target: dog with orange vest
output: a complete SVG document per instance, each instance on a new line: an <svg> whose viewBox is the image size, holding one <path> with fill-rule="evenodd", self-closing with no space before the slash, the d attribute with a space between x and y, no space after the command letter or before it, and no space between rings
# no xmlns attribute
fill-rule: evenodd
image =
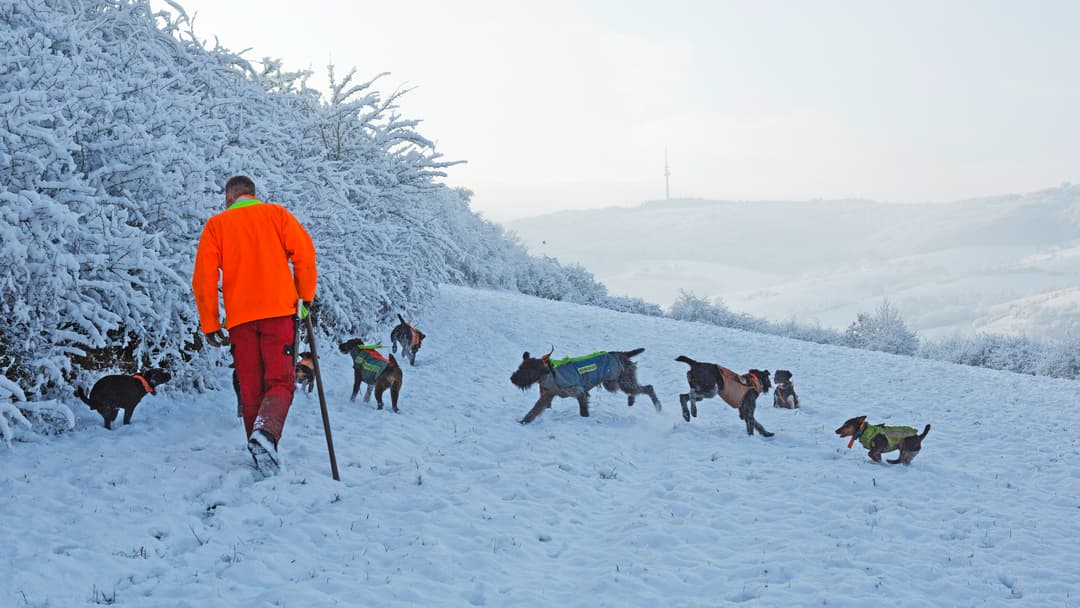
<svg viewBox="0 0 1080 608"><path fill-rule="evenodd" d="M415 366L415 359L417 351L421 348L422 342L426 336L423 332L419 330L409 323L398 313L399 325L395 326L391 332L392 352L396 353L400 344L402 356L408 359L411 366Z"/></svg>
<svg viewBox="0 0 1080 608"><path fill-rule="evenodd" d="M699 362L684 356L679 356L676 361L687 363L691 367L687 374L690 391L680 395L683 417L688 422L697 415L697 401L718 396L730 406L738 409L740 418L745 422L747 433L752 436L755 430L766 438L775 434L768 431L755 419L756 400L759 395L768 393L771 387L769 370L750 369L746 374L738 374L729 369L718 364Z"/></svg>

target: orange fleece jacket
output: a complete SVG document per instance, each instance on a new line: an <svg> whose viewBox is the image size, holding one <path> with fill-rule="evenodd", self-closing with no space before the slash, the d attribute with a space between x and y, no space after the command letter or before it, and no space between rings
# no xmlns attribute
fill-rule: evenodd
<svg viewBox="0 0 1080 608"><path fill-rule="evenodd" d="M207 221L199 241L194 267L192 283L202 331L207 334L221 328L218 312L218 294L219 272L224 300L227 329L250 321L296 314L298 298L306 301L314 299L316 283L315 251L311 238L295 217L280 205L265 203L253 198L240 198L226 210L212 217Z"/></svg>

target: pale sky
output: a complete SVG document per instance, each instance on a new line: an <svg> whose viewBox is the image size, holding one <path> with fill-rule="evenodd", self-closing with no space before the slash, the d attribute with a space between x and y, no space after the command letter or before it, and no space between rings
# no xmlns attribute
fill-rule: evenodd
<svg viewBox="0 0 1080 608"><path fill-rule="evenodd" d="M386 93L401 85L417 87L400 100L402 114L425 121L418 127L448 159L469 161L449 170L448 184L474 190L473 209L499 221L561 209L629 205L664 197L664 152L669 152L672 197L755 199L867 198L897 202L940 201L1037 190L1080 178L1080 1L679 1L474 1L396 0L373 2L246 0L177 0L195 19L197 33L256 59L268 56L283 59L287 69L314 68L320 86L331 59L339 74L354 66L362 77L390 71L378 87Z"/></svg>

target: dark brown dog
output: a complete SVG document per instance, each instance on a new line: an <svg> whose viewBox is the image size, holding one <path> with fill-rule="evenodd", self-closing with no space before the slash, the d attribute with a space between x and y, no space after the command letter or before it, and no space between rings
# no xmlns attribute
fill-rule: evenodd
<svg viewBox="0 0 1080 608"><path fill-rule="evenodd" d="M145 394L155 394L155 387L170 381L171 375L162 368L150 368L136 375L109 375L97 380L87 397L81 387L77 387L75 395L103 417L105 427L111 430L111 424L116 418L120 409L124 410L123 424L129 424L134 410Z"/></svg>
<svg viewBox="0 0 1080 608"><path fill-rule="evenodd" d="M402 355L408 359L411 366L415 365L415 359L417 351L421 348L422 342L426 335L412 325L405 321L403 317L399 313L398 317L400 322L391 332L392 352L396 354L399 344L401 348Z"/></svg>
<svg viewBox="0 0 1080 608"><path fill-rule="evenodd" d="M378 409L382 411L384 407L382 396L386 389L390 389L392 408L395 413L399 412L398 405L398 398L402 383L402 371L396 360L392 354L385 359L373 349L363 349L364 343L363 339L357 338L339 344L340 352L349 355L353 362L354 372L354 383L350 401L354 401L362 383L368 384L364 399L365 403L369 401L374 390Z"/></svg>
<svg viewBox="0 0 1080 608"><path fill-rule="evenodd" d="M911 461L920 451L922 441L929 432L931 425L927 423L921 435L915 428L903 426L869 425L865 421L867 416L858 416L848 420L834 432L841 437L851 437L848 447L852 447L857 439L869 452L869 457L876 462L881 462L881 454L897 450L901 451L898 458L886 461L890 464L901 464L909 465Z"/></svg>
<svg viewBox="0 0 1080 608"><path fill-rule="evenodd" d="M771 386L768 370L751 369L747 374L740 375L718 364L698 362L682 355L675 360L691 365L686 377L690 388L689 393L679 395L684 419L688 422L697 415L697 401L718 396L732 407L738 409L740 418L745 422L747 433L752 436L756 429L763 437L770 437L775 434L768 431L755 419L756 399L760 394L767 393Z"/></svg>
<svg viewBox="0 0 1080 608"><path fill-rule="evenodd" d="M790 371L786 370L778 370L772 375L775 382L774 395L774 407L779 408L792 409L796 409L800 407L799 400L791 381L792 375Z"/></svg>

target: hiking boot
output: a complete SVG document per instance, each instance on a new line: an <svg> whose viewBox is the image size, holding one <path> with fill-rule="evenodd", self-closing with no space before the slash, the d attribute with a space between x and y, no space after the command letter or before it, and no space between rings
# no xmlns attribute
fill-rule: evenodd
<svg viewBox="0 0 1080 608"><path fill-rule="evenodd" d="M264 431L260 430L255 430L249 439L248 444L248 449L251 454L257 469L263 474L267 476L274 475L279 471L280 467L276 445L272 437Z"/></svg>

